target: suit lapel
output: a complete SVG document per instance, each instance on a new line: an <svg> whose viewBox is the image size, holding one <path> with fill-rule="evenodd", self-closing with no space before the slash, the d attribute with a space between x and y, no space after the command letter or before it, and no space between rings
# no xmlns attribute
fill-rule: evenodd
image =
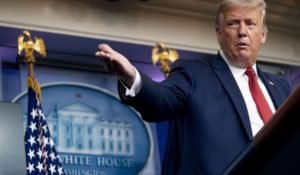
<svg viewBox="0 0 300 175"><path fill-rule="evenodd" d="M278 109L280 105L281 105L284 100L281 96L278 95L278 92L276 84L265 75L257 65L257 71L258 75L264 84L267 89L268 92L271 98L276 109Z"/></svg>
<svg viewBox="0 0 300 175"><path fill-rule="evenodd" d="M249 140L253 138L250 122L250 120L248 114L247 108L240 90L228 66L221 56L218 54L217 58L212 62L212 67L220 81L223 85L226 91L230 97L234 105L243 126L246 132L249 139Z"/></svg>

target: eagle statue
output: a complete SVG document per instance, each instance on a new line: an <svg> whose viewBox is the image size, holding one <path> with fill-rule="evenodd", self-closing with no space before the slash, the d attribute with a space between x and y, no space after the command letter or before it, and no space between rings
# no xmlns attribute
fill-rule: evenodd
<svg viewBox="0 0 300 175"><path fill-rule="evenodd" d="M179 58L177 51L171 48L167 48L163 43L159 42L157 42L155 47L153 47L152 52L152 63L155 64L156 64L159 60L161 64L161 68L167 78L168 74L169 76L170 71L170 67L168 63L171 62L173 62Z"/></svg>
<svg viewBox="0 0 300 175"><path fill-rule="evenodd" d="M35 63L34 52L34 51L38 52L41 56L46 57L46 53L45 44L42 38L36 37L34 37L34 40L33 40L29 31L23 31L23 32L18 38L18 55L21 55L22 50L24 49L25 51L25 58L27 63Z"/></svg>

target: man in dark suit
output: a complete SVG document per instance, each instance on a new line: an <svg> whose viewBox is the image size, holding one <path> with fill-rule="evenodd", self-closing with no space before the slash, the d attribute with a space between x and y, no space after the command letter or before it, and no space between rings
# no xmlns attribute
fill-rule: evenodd
<svg viewBox="0 0 300 175"><path fill-rule="evenodd" d="M171 121L168 142L162 174L220 174L249 142L260 129L270 118L275 111L291 93L291 89L287 82L282 79L262 71L256 64L258 53L261 45L266 41L267 29L265 22L265 10L266 6L264 0L223 0L220 5L216 20L216 33L220 47L220 50L215 58L203 58L195 60L180 59L173 64L170 75L165 81L158 83L151 80L134 68L130 62L122 55L105 44L100 44L96 56L106 65L108 69L118 74L120 79L119 88L120 96L123 102L132 106L141 113L143 119L150 122Z"/></svg>

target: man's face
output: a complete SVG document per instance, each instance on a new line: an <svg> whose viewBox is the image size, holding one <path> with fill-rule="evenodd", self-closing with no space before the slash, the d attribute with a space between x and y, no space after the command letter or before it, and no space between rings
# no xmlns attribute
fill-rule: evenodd
<svg viewBox="0 0 300 175"><path fill-rule="evenodd" d="M238 67L245 68L253 65L256 61L257 56L259 51L260 45L265 42L266 38L267 31L264 27L261 13L259 9L254 7L242 6L233 6L226 9L226 10L220 18L220 24L217 33L218 40L221 48L232 64Z"/></svg>

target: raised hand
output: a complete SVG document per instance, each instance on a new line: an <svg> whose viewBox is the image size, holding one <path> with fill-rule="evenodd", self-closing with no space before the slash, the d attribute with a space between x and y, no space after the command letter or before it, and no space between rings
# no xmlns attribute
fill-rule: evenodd
<svg viewBox="0 0 300 175"><path fill-rule="evenodd" d="M114 73L118 75L121 81L122 81L129 87L131 87L135 79L136 73L136 72L133 65L131 64L127 58L118 52L112 49L109 45L105 44L99 44L98 47L99 50L95 53L96 57L100 60L108 71Z"/></svg>

